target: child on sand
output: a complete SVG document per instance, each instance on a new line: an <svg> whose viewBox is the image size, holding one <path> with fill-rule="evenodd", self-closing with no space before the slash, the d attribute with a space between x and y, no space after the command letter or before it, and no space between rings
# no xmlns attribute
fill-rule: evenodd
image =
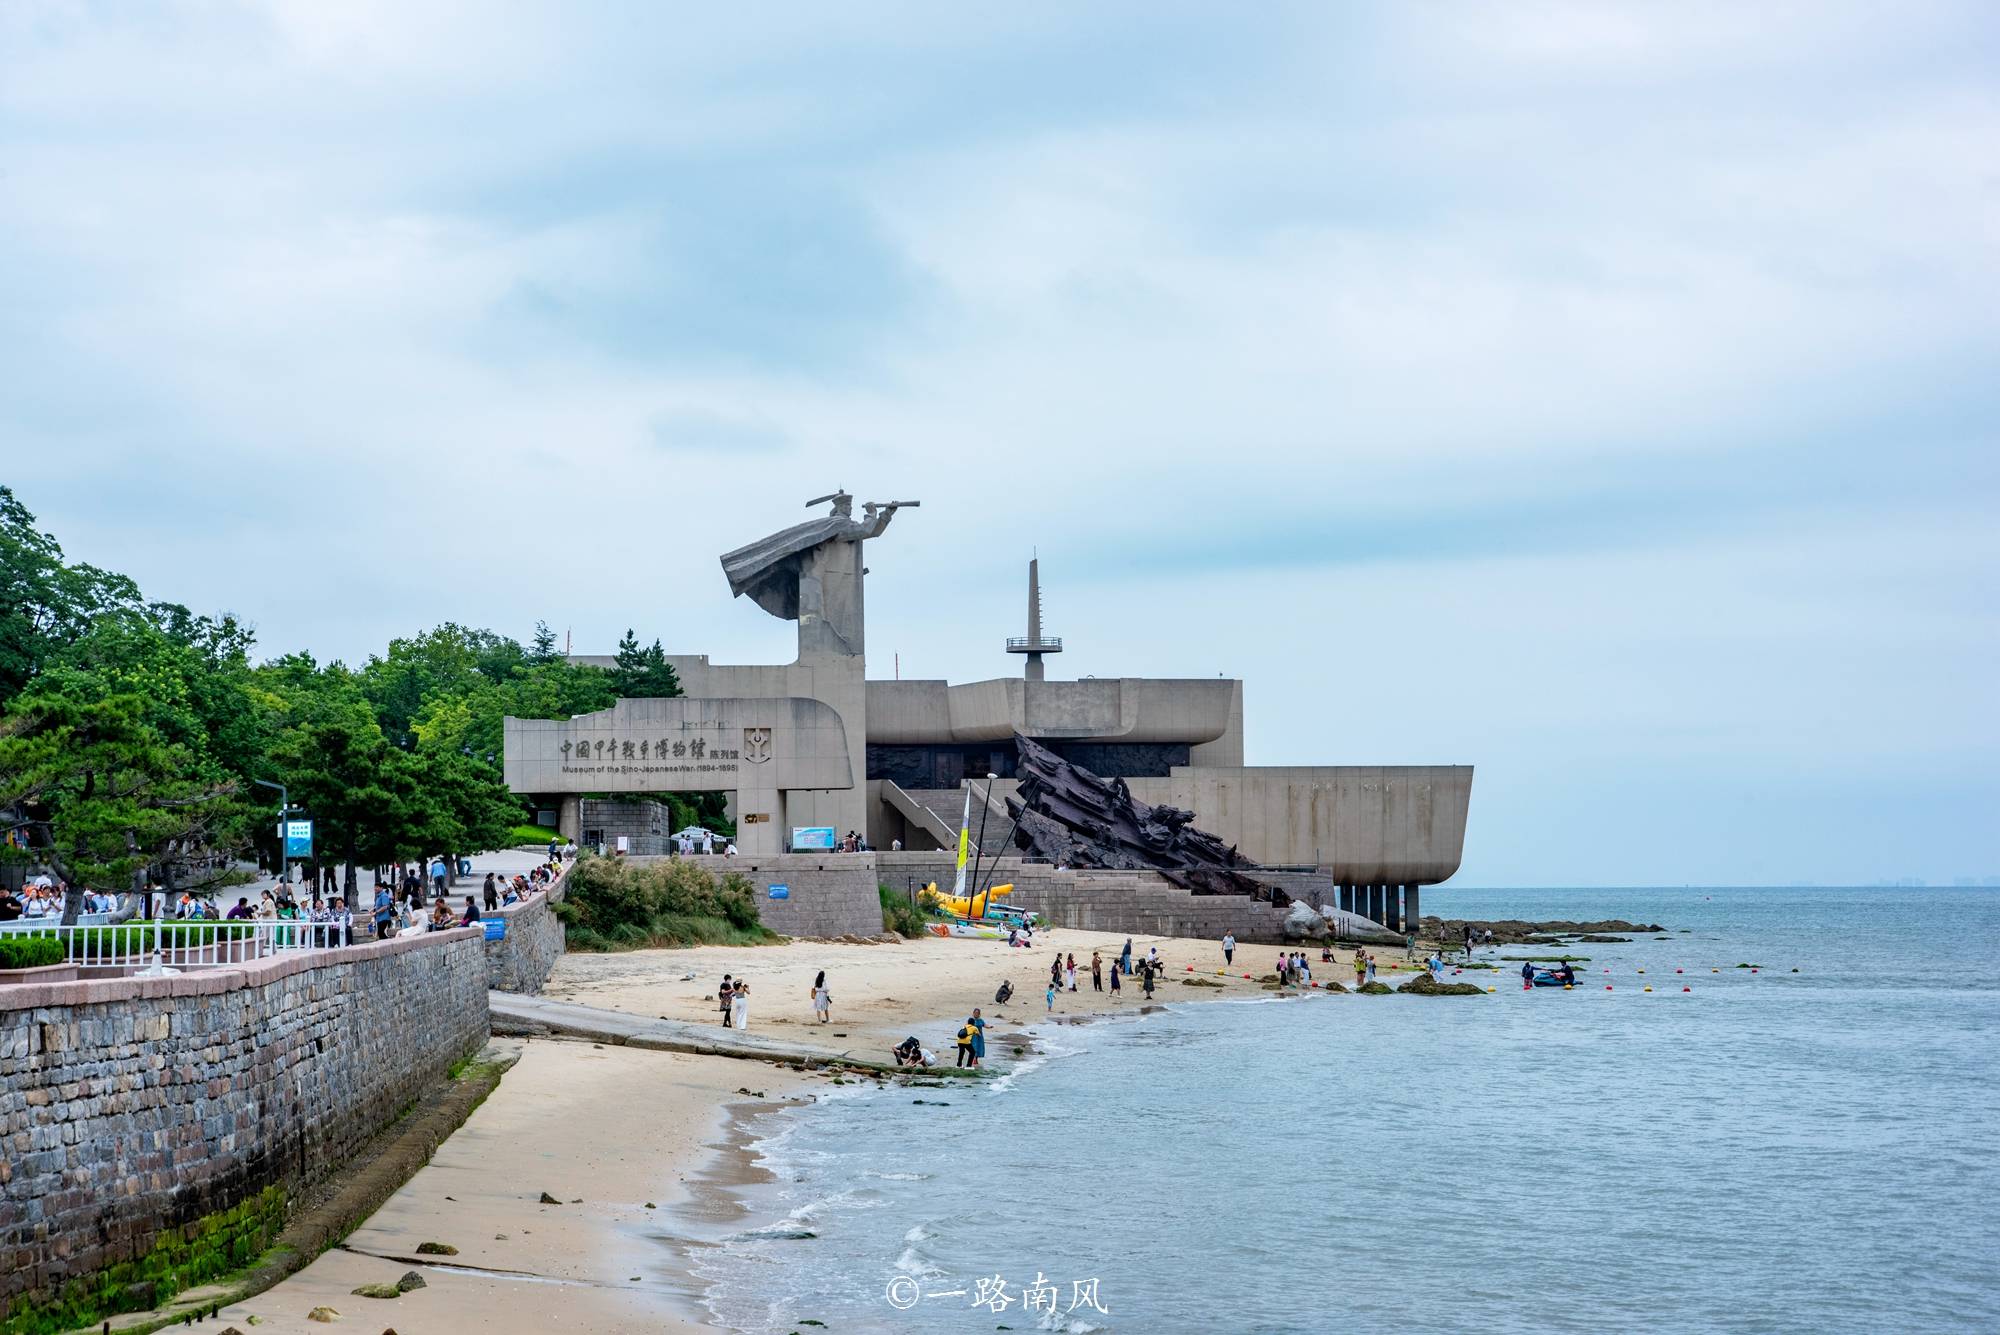
<svg viewBox="0 0 2000 1335"><path fill-rule="evenodd" d="M1047 987L1045 1002L1045 1006L1046 1010L1052 1012L1057 989L1053 980Z"/></svg>

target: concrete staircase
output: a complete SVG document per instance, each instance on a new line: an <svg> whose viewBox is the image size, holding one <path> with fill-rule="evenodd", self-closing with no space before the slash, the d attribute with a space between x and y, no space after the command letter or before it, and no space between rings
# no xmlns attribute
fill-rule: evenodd
<svg viewBox="0 0 2000 1335"><path fill-rule="evenodd" d="M963 786L956 789L903 789L891 783L884 783L884 799L914 827L921 828L937 840L940 848L956 851L959 825L965 810L965 791ZM981 839L981 802L986 792L986 784L982 781L973 785L973 799L970 820L974 845L988 858L1011 851L1007 839L1011 823L1005 809L1003 793L996 784L992 805L985 817L985 832ZM899 796L909 803L908 807L898 800Z"/></svg>

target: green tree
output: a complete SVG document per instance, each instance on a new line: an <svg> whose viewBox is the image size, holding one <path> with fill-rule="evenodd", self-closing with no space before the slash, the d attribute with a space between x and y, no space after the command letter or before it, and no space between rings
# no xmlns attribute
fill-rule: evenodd
<svg viewBox="0 0 2000 1335"><path fill-rule="evenodd" d="M530 666L540 666L554 662L559 656L555 647L556 638L554 632L545 621L537 620L531 646L527 653L527 661Z"/></svg>
<svg viewBox="0 0 2000 1335"><path fill-rule="evenodd" d="M18 693L58 654L86 634L98 616L115 608L137 608L140 598L137 586L127 578L84 564L67 564L54 537L37 529L34 516L16 499L11 489L0 485L0 707Z"/></svg>
<svg viewBox="0 0 2000 1335"><path fill-rule="evenodd" d="M134 693L108 694L86 674L59 668L45 674L12 701L0 728L0 816L12 857L33 857L54 869L69 886L63 921L75 923L86 888L127 892L150 868L202 866L209 858L233 856L241 833L240 809L227 801L236 790L233 782L206 782L189 776L202 767L186 748L171 742L147 720L147 702Z"/></svg>
<svg viewBox="0 0 2000 1335"><path fill-rule="evenodd" d="M649 647L641 648L632 629L628 629L618 646L610 674L610 685L619 698L672 698L682 694L676 671L668 660L658 638Z"/></svg>

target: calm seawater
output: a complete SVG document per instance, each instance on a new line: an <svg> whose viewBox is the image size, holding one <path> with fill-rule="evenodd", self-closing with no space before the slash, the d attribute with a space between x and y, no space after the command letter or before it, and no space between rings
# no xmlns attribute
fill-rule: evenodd
<svg viewBox="0 0 2000 1335"><path fill-rule="evenodd" d="M1580 989L1522 992L1516 973L1465 973L1500 989L1484 998L1341 998L1186 1005L1141 1018L1045 1029L1051 1055L981 1089L870 1091L772 1119L762 1150L779 1181L752 1191L751 1206L791 1222L716 1251L703 1263L717 1317L745 1331L789 1331L809 1317L835 1331L1314 1332L1387 1326L1429 1331L2000 1331L2000 889L1431 890L1424 907L1453 917L1620 918L1666 925L1672 939L1581 947ZM1021 1309L1039 1275L1054 1286L1057 1317ZM969 1306L993 1276L1004 1280L1005 1310ZM1076 1302L1075 1282L1095 1278L1104 1314ZM1260 974L1275 950L1248 950ZM946 1051L945 1025L924 1037Z"/></svg>

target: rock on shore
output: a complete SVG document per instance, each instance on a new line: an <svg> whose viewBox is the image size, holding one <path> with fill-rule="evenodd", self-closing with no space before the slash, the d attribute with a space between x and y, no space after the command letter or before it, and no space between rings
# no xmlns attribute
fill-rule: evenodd
<svg viewBox="0 0 2000 1335"><path fill-rule="evenodd" d="M1536 922L1520 920L1459 920L1427 916L1422 919L1423 936L1449 945L1463 941L1467 927L1472 930L1476 940L1484 941L1484 932L1491 930L1494 944L1555 945L1565 944L1563 938L1593 936L1659 934L1668 930L1656 924L1637 924L1622 920L1603 920L1583 922L1563 920Z"/></svg>

